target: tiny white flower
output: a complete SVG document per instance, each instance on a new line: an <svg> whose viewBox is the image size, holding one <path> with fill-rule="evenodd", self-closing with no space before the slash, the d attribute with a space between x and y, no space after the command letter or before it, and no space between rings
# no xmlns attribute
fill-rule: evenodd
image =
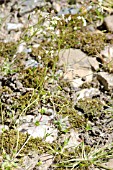
<svg viewBox="0 0 113 170"><path fill-rule="evenodd" d="M83 25L84 26L86 26L87 25L86 21L84 17L82 17Z"/></svg>
<svg viewBox="0 0 113 170"><path fill-rule="evenodd" d="M48 19L44 24L45 27L49 27L50 23L50 21Z"/></svg>
<svg viewBox="0 0 113 170"><path fill-rule="evenodd" d="M79 16L76 18L80 20L81 18L81 16Z"/></svg>
<svg viewBox="0 0 113 170"><path fill-rule="evenodd" d="M98 0L99 4L102 5L103 0Z"/></svg>
<svg viewBox="0 0 113 170"><path fill-rule="evenodd" d="M50 24L57 25L57 20L54 20L50 22L52 23Z"/></svg>
<svg viewBox="0 0 113 170"><path fill-rule="evenodd" d="M80 20L81 18L83 22L83 26L86 26L87 24L85 18L82 16L83 17L79 16L76 18Z"/></svg>
<svg viewBox="0 0 113 170"><path fill-rule="evenodd" d="M64 14L62 14L62 19L64 19Z"/></svg>
<svg viewBox="0 0 113 170"><path fill-rule="evenodd" d="M56 16L53 16L52 19L55 20L60 20L60 18Z"/></svg>
<svg viewBox="0 0 113 170"><path fill-rule="evenodd" d="M44 30L40 29L37 31L37 35L41 34L43 31Z"/></svg>
<svg viewBox="0 0 113 170"><path fill-rule="evenodd" d="M38 56L38 59L41 60L41 56Z"/></svg>
<svg viewBox="0 0 113 170"><path fill-rule="evenodd" d="M71 14L68 18L68 21L72 20L71 19Z"/></svg>
<svg viewBox="0 0 113 170"><path fill-rule="evenodd" d="M59 35L60 34L60 30L56 30L56 35Z"/></svg>
<svg viewBox="0 0 113 170"><path fill-rule="evenodd" d="M43 34L46 35L48 33L45 31L43 31Z"/></svg>
<svg viewBox="0 0 113 170"><path fill-rule="evenodd" d="M74 26L74 30L77 30L79 28L75 27Z"/></svg>
<svg viewBox="0 0 113 170"><path fill-rule="evenodd" d="M55 27L52 26L48 27L48 30L54 30L54 28Z"/></svg>
<svg viewBox="0 0 113 170"><path fill-rule="evenodd" d="M47 54L50 52L47 50L44 52Z"/></svg>

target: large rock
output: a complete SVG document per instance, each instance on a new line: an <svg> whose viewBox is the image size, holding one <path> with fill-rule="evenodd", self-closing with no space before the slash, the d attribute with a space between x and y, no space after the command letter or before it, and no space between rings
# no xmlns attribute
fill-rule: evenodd
<svg viewBox="0 0 113 170"><path fill-rule="evenodd" d="M36 8L38 7L42 7L48 4L48 3L44 1L46 0L23 0L25 1L21 0L20 1L16 1L18 2L14 4L12 8L14 9L12 10L16 10L19 11L19 15L21 16L32 11Z"/></svg>
<svg viewBox="0 0 113 170"><path fill-rule="evenodd" d="M84 81L89 82L91 82L92 81L93 73L91 69L91 67L88 56L79 49L74 49L70 48L72 49L61 50L59 54L59 66L64 66L65 70L64 79L71 81L72 86L77 87L81 86L84 82Z"/></svg>

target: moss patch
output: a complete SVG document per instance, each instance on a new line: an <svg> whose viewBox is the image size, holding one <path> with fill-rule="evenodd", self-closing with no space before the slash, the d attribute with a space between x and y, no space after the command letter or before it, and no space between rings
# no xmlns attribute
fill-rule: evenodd
<svg viewBox="0 0 113 170"><path fill-rule="evenodd" d="M17 131L13 130L9 130L11 131L6 131L1 135L0 136L0 146L2 146L1 148L3 147L8 155L9 154L10 154L14 152L17 145L17 140L18 136L17 135ZM30 152L32 150L36 150L40 153L39 154L45 153L48 149L47 148L47 143L43 142L41 139L37 138L33 139L35 138L30 138L28 142L26 144L21 152L21 154L23 153L25 154L26 152L26 154ZM23 133L19 132L18 148L18 152L20 150L23 145L26 141L28 137L28 135ZM3 141L3 146L2 144Z"/></svg>
<svg viewBox="0 0 113 170"><path fill-rule="evenodd" d="M104 108L103 109L104 106L100 100L96 99L83 99L85 100L81 99L80 99L76 106L78 109L81 109L85 117L86 118L90 120L90 121L94 121L101 117L101 116L103 112Z"/></svg>
<svg viewBox="0 0 113 170"><path fill-rule="evenodd" d="M11 62L13 56L15 53L17 48L17 44L12 42L8 43L6 43L0 42L0 57L3 57L3 55L6 59L8 57Z"/></svg>

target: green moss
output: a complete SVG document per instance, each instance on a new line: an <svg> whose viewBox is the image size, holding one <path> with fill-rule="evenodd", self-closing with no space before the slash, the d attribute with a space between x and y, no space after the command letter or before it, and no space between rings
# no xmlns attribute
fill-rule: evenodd
<svg viewBox="0 0 113 170"><path fill-rule="evenodd" d="M24 87L37 89L43 86L43 84L45 81L46 72L46 68L42 68L36 67L38 68L29 68L25 70L22 71L20 75L20 80L22 83Z"/></svg>
<svg viewBox="0 0 113 170"><path fill-rule="evenodd" d="M54 44L51 43L53 42L47 42L47 40L39 45L41 46L37 48L32 48L32 53L31 54L34 59L40 63L41 62L43 65L48 67L51 68L55 65L58 60L58 55L57 57L54 53L54 57L52 56L51 55L51 47L53 47L52 51L53 50L55 50L54 46L53 48ZM41 59L41 61L39 58L40 55ZM55 54L55 51L54 52Z"/></svg>
<svg viewBox="0 0 113 170"><path fill-rule="evenodd" d="M0 148L2 148L2 146L5 150L7 154L11 154L13 150L14 152L17 145L17 131L13 130L9 130L11 131L6 131L0 135ZM40 154L44 153L48 151L47 144L48 143L43 142L41 139L37 138L35 138L35 139L31 137L24 147L21 152L22 155L23 153L26 154L33 150L39 151L37 152ZM21 132L19 132L18 148L18 152L19 151L26 141L28 137L28 135ZM3 141L3 146L2 144ZM2 153L2 150L1 151Z"/></svg>
<svg viewBox="0 0 113 170"><path fill-rule="evenodd" d="M83 116L78 114L78 111L75 110L73 106L73 104L69 97L70 96L68 96L65 94L59 94L55 96L53 96L52 101L54 103L55 103L56 110L58 114L60 114L64 116L68 116L69 121L72 128L83 128L81 127L85 126L86 123L84 118Z"/></svg>
<svg viewBox="0 0 113 170"><path fill-rule="evenodd" d="M81 13L74 15L71 16L71 20L67 22L65 21L67 18L68 20L69 15L67 15L65 16L65 20L63 20L59 21L59 22L57 26L61 33L60 34L61 48L78 48L82 50L88 54L89 55L94 55L98 53L103 49L106 44L106 40L107 41L104 33L91 32L87 30L87 26L91 24L92 24L92 18L94 19L93 15L94 17L95 15L95 20L97 19L97 15L95 11L84 12L86 10L82 9L81 8ZM87 23L87 25L85 26L83 26L83 18Z"/></svg>
<svg viewBox="0 0 113 170"><path fill-rule="evenodd" d="M11 43L6 43L0 42L0 57L4 57L3 56L6 58L10 58L9 59L11 62L12 58L16 51L17 47L16 43L10 42Z"/></svg>
<svg viewBox="0 0 113 170"><path fill-rule="evenodd" d="M72 109L70 113L69 114L69 121L73 129L74 128L79 128L80 129L86 126L87 121L84 119L83 115L79 115L77 111L73 109L73 111Z"/></svg>
<svg viewBox="0 0 113 170"><path fill-rule="evenodd" d="M74 48L78 48L82 50L88 54L89 55L94 55L98 53L104 48L106 41L105 35L99 34L101 33L96 33L86 32L86 33L78 31L74 31L68 34L67 35L64 39L64 41L62 45L62 49L63 47L67 48L65 47L69 48L67 47Z"/></svg>
<svg viewBox="0 0 113 170"><path fill-rule="evenodd" d="M84 124L86 123L84 118L83 116L78 114L78 113L73 107L73 106L72 102L65 97L58 97L57 99L57 96L55 101L54 99L54 102L56 106L57 113L65 116L68 116L68 118L72 128L80 128L86 125Z"/></svg>
<svg viewBox="0 0 113 170"><path fill-rule="evenodd" d="M14 63L14 69L15 67L19 69L17 70L21 72L25 67L26 58L27 58L26 54L24 52L20 53L17 53L16 56Z"/></svg>
<svg viewBox="0 0 113 170"><path fill-rule="evenodd" d="M18 158L18 163L21 164L22 164L22 157L32 151L36 151L38 154L39 155L46 153L52 154L54 157L54 161L52 165L54 166L55 165L56 167L55 170L66 169L68 169L64 167L68 166L69 163L67 161L67 164L62 161L69 160L72 158L76 158L81 157L82 153L82 145L78 147L71 149L73 150L68 151L68 149L64 149L64 150L63 154L61 151L62 145L57 143L58 142L54 142L51 144L49 144L45 142L38 138L32 138L32 136L23 148L17 158ZM26 141L28 137L28 135L23 133L19 132L19 139L17 144L17 131L13 130L9 130L11 131L4 131L0 136L0 147L5 149L6 154L9 154L12 158L15 151L16 153L19 151ZM90 150L90 148L89 146L85 146L85 151L86 155ZM84 164L84 167L87 167L87 165L85 165L84 163L77 166L77 167L81 167L82 166L81 170L84 170L83 165ZM0 152L1 156L2 154L2 149ZM18 148L16 148L17 146L18 143ZM57 165L59 166L57 168L56 164ZM60 154L55 154L58 153Z"/></svg>
<svg viewBox="0 0 113 170"><path fill-rule="evenodd" d="M79 100L80 101L76 104L77 108L82 109L80 110L84 110L83 111L85 118L88 118L90 120L97 120L99 117L100 119L100 117L103 113L104 108L102 107L104 106L100 100L96 99L86 99L82 100L83 99Z"/></svg>

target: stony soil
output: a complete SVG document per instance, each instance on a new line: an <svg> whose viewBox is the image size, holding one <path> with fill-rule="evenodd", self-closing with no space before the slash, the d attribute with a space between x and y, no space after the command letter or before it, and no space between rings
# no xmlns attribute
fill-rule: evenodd
<svg viewBox="0 0 113 170"><path fill-rule="evenodd" d="M101 1L78 0L68 1L64 0L58 1L23 0L15 1L17 0L5 1L0 1L0 98L1 96L0 105L0 162L1 170L68 170L72 169L85 170L102 170L106 169L113 170L113 24L113 2L109 0Z"/></svg>

